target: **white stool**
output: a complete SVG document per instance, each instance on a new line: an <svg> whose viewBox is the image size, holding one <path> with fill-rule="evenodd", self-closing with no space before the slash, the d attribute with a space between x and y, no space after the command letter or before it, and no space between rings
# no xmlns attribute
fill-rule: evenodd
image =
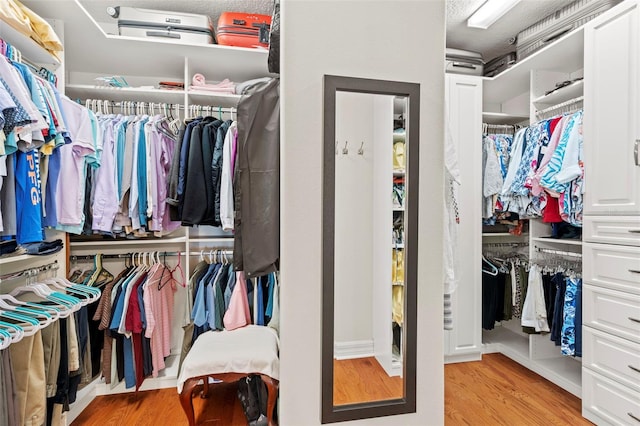
<svg viewBox="0 0 640 426"><path fill-rule="evenodd" d="M272 418L276 400L279 374L278 339L277 333L271 328L264 326L249 325L232 331L208 331L198 337L183 362L178 379L178 391L181 403L189 422L189 426L195 426L195 419L192 399L195 392L199 390L202 398L208 397L209 384L209 378L213 378L217 382L234 382L250 375L260 375L267 386L268 395L267 410L267 418L271 426Z"/></svg>

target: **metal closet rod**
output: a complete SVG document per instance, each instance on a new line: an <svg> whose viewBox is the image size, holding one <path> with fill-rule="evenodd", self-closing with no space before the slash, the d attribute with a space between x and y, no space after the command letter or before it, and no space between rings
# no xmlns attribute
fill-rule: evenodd
<svg viewBox="0 0 640 426"><path fill-rule="evenodd" d="M544 109L536 112L537 115L541 115L545 114L549 112L555 111L566 107L571 106L584 101L584 96L580 96L575 98Z"/></svg>
<svg viewBox="0 0 640 426"><path fill-rule="evenodd" d="M70 261L83 260L93 260L97 255L101 255L101 259L127 259L133 256L137 256L142 253L156 255L162 257L192 256L199 256L201 253L206 254L210 253L214 254L233 255L233 250L223 249L210 249L208 250L184 252L186 251L176 252L156 252L152 251L140 252L134 252L114 254L100 254L78 255L70 255Z"/></svg>
<svg viewBox="0 0 640 426"><path fill-rule="evenodd" d="M505 242L501 243L483 243L482 245L485 247L522 247L529 246L529 242L512 242L506 243L508 242Z"/></svg>
<svg viewBox="0 0 640 426"><path fill-rule="evenodd" d="M59 268L59 263L56 261L50 263L33 268L28 268L20 271L2 275L0 277L0 282L19 278L25 276L31 277L43 272Z"/></svg>
<svg viewBox="0 0 640 426"><path fill-rule="evenodd" d="M121 108L129 106L129 102L134 109L137 105L146 106L150 106L152 105L161 109L165 105L169 108L174 108L178 107L181 111L185 109L183 104L136 101L111 101L104 99L86 99L83 104L87 102L95 101L100 102L108 102L109 107L117 107ZM233 113L237 112L237 108L231 107L222 107L207 105L189 105L187 109L196 108L206 111L209 111L213 113L221 111L222 112Z"/></svg>
<svg viewBox="0 0 640 426"><path fill-rule="evenodd" d="M582 257L582 253L571 252L559 250L545 248L539 247L535 247L536 252L555 254L565 256L581 258Z"/></svg>

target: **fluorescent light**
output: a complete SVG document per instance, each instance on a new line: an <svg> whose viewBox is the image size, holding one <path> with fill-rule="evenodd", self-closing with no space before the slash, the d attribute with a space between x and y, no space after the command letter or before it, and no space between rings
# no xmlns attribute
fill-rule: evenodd
<svg viewBox="0 0 640 426"><path fill-rule="evenodd" d="M518 3L521 0L487 0L467 21L467 26L475 28L487 29L500 18Z"/></svg>

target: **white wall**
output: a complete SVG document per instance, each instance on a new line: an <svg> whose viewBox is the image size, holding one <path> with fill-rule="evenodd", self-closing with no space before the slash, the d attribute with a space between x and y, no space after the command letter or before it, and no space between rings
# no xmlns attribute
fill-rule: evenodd
<svg viewBox="0 0 640 426"><path fill-rule="evenodd" d="M443 130L445 5L443 0L421 1L324 1L282 0L282 64L281 111L282 115L281 176L281 360L280 416L282 425L320 425L321 399L321 271L322 213L323 74L329 74L417 82L421 84L419 241L418 302L418 376L417 413L413 414L352 422L356 424L376 425L387 424L417 425L444 424L442 332L442 267L441 263L442 213L442 150Z"/></svg>
<svg viewBox="0 0 640 426"><path fill-rule="evenodd" d="M370 146L373 139L373 96L369 95L343 92L336 95L336 138L339 143L335 172L335 200L336 204L335 227L335 325L335 343L371 341L373 337L372 324L372 296L373 266L372 250L373 232L372 210L373 198L373 151L367 147L364 155L357 155L361 140L367 141ZM347 141L348 154L344 154L345 141Z"/></svg>

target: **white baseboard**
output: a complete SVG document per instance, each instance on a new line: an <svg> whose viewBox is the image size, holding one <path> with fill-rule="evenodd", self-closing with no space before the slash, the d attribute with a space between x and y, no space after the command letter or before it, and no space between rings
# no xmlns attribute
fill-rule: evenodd
<svg viewBox="0 0 640 426"><path fill-rule="evenodd" d="M362 341L334 342L334 358L338 360L350 359L374 356L374 345L373 340L364 340Z"/></svg>

